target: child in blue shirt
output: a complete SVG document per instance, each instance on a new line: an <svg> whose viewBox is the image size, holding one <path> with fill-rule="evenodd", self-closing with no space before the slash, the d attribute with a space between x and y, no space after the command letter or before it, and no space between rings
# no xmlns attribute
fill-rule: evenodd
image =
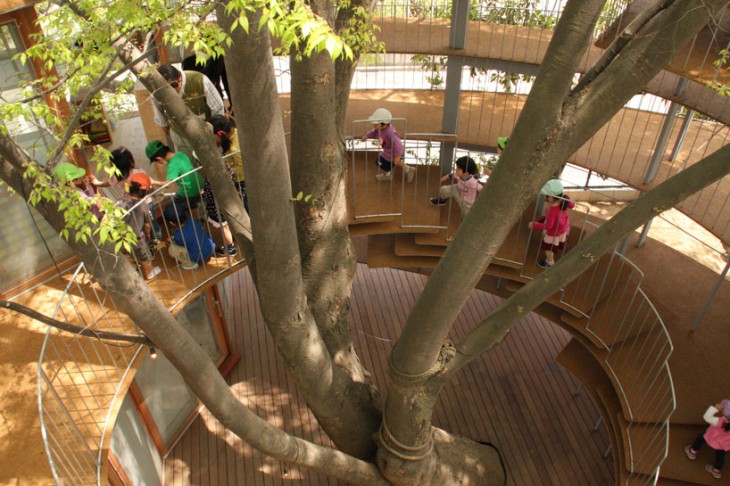
<svg viewBox="0 0 730 486"><path fill-rule="evenodd" d="M164 216L173 231L169 247L169 255L179 262L182 269L189 270L198 269L200 264L209 261L215 250L215 243L195 218L188 217L184 210L175 204L171 204L164 210Z"/></svg>

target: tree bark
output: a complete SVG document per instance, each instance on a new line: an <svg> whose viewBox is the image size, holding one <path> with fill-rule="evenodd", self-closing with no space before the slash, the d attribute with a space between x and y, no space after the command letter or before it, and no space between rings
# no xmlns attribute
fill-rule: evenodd
<svg viewBox="0 0 730 486"><path fill-rule="evenodd" d="M423 444L431 428L428 394L440 392L440 388L431 387L430 377L443 371L442 344L465 301L510 230L546 179L670 60L674 55L710 18L712 13L723 6L723 1L705 2L707 9L688 2L674 2L669 8L658 13L653 21L622 49L621 55L581 90L569 95L570 85L582 54L588 46L593 28L604 1L569 1L562 15L535 82L512 135L512 140L487 184L430 278L409 316L391 357L391 379L383 421L392 424L391 432L400 443L410 447ZM377 456L386 478L397 484L400 478L415 474L419 464L405 465L413 472L403 475L401 463L392 470L382 467L387 459L393 464L393 452L381 447ZM426 404L417 410L420 420L413 421L403 404L416 402ZM422 461L422 467L426 468L428 461Z"/></svg>
<svg viewBox="0 0 730 486"><path fill-rule="evenodd" d="M295 168L300 189L321 200L316 206L292 200L293 192L290 180L287 149L273 67L273 59L268 33L254 31L259 18L250 15L251 32L247 34L239 28L232 32L235 48L226 52L226 61L232 86L248 188L257 265L257 286L263 315L277 347L319 423L341 450L363 458L372 457L375 449L371 434L380 418L370 388L356 383L350 370L359 363L352 361L352 344L342 345L341 329L333 328L328 341L337 340L335 355L330 353L315 318L324 315L331 322L339 322L349 302L330 287L333 283L350 285L354 260L347 236L341 151L331 129L303 133L314 137L310 145L297 145L297 151L305 150L301 161L306 169ZM312 248L306 257L322 259L304 267L293 205L300 206L304 239L301 248ZM331 167L324 178L313 180L320 170L311 167L324 156L324 163ZM326 284L313 280L333 270L328 263L338 265L337 274ZM333 81L330 60L328 73L326 63L317 67L326 69L318 80L317 87L329 77L329 84ZM219 23L228 30L232 22L220 6L218 10ZM306 93L326 102L327 91L312 90ZM332 254L320 253L319 244L336 244ZM304 277L304 268L318 272L308 284ZM300 115L305 119L317 110L311 106ZM331 304L320 301L334 296L340 300ZM308 302L307 289L317 297L313 303ZM241 69L240 66L256 66L256 69ZM320 76L314 68L311 72L314 77ZM316 308L319 315L313 315L312 308ZM347 364L348 369L337 364Z"/></svg>
<svg viewBox="0 0 730 486"><path fill-rule="evenodd" d="M530 282L503 303L456 345L457 354L448 365L447 375L451 376L478 355L491 348L502 340L511 326L549 297L579 276L599 257L611 249L626 235L647 221L730 173L730 145L726 145L712 154L645 193L583 240L551 267Z"/></svg>
<svg viewBox="0 0 730 486"><path fill-rule="evenodd" d="M133 266L123 257L113 252L113 242L101 247L74 241L74 231L69 231L69 245L85 264L86 268L96 279L118 308L125 310L129 316L181 374L192 390L223 425L258 450L280 460L304 466L327 475L360 484L387 484L374 466L338 451L296 438L272 426L249 410L236 398L208 355L169 311L159 301ZM33 163L8 137L0 137L0 177L19 194L30 194L33 188L31 180L22 178L24 164ZM65 227L64 215L58 210L58 203L40 202L35 208L58 233Z"/></svg>

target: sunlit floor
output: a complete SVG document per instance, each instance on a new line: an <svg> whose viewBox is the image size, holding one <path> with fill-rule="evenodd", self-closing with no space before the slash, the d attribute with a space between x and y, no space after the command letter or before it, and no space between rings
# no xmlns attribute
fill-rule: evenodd
<svg viewBox="0 0 730 486"><path fill-rule="evenodd" d="M467 367L442 394L434 415L434 425L475 440L494 443L502 451L509 476L508 484L613 484L613 457L602 457L609 444L604 429L593 430L599 415L588 396L577 381L554 361L554 357L570 339L568 333L537 315L531 314L514 328L502 344ZM250 408L273 424L301 437L323 444L330 443L305 407L283 365L264 326L248 271L244 270L233 277L232 288L236 297L230 304L229 330L232 342L243 357L229 378L233 390ZM301 484L345 484L263 457L223 428L205 411L194 423L166 460L166 485L204 484L285 484L291 481ZM363 360L380 389L385 389L387 355L426 278L418 274L390 269L369 269L361 264L354 285L351 312L354 338ZM498 305L499 298L476 290L455 324L452 337L459 338Z"/></svg>

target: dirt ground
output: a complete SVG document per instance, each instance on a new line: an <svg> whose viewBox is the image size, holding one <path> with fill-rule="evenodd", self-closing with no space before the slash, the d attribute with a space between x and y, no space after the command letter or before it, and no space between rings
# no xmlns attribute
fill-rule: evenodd
<svg viewBox="0 0 730 486"><path fill-rule="evenodd" d="M24 486L53 484L53 479L46 455L40 431L36 383L37 364L46 327L25 317L5 311L0 313L0 373L3 378L0 382L0 485ZM666 215L666 219L697 236L693 238L665 220L655 220L650 235L657 241L651 241L643 248L630 250L629 257L638 262L648 275L646 285L655 297L660 294L673 315L667 317L668 327L682 327L677 336L686 336L693 317L699 310L725 264L719 252L710 250L711 246L721 248L717 240L676 211ZM727 334L725 303L730 293L730 283L726 279L716 301L701 324L701 332L691 337L692 345L676 351L679 360L684 353L696 352L696 346L705 346L712 341L715 328ZM61 296L57 281L54 285L40 287L21 295L14 300L37 309L51 309ZM677 395L681 398L685 393L703 400L713 390L683 390L685 386L681 381L677 383ZM620 209L620 205L595 205L591 212L607 218ZM694 404L681 402L677 413L693 414ZM677 251L698 261L701 265L679 260ZM682 285L671 285L672 280L690 284L691 292ZM725 351L718 348L720 355Z"/></svg>

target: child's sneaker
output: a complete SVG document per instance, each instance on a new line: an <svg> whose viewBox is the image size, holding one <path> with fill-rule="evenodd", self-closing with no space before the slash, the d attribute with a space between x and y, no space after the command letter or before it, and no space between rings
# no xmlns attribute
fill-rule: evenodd
<svg viewBox="0 0 730 486"><path fill-rule="evenodd" d="M690 445L686 445L688 446L685 446L684 451L686 455L689 460L695 460L697 456L698 453L692 449Z"/></svg>
<svg viewBox="0 0 730 486"><path fill-rule="evenodd" d="M151 280L153 279L161 273L161 268L159 267L154 267L150 272L149 274L145 276L145 280Z"/></svg>
<svg viewBox="0 0 730 486"><path fill-rule="evenodd" d="M447 204L448 203L448 199L438 198L439 197L435 198L430 198L430 204L436 206L442 206Z"/></svg>
<svg viewBox="0 0 730 486"><path fill-rule="evenodd" d="M386 172L384 173L379 173L375 175L376 180L380 182L387 182L392 180L392 176L391 172Z"/></svg>
<svg viewBox="0 0 730 486"><path fill-rule="evenodd" d="M414 167L410 167L406 166L406 182L408 183L412 183L416 175L416 168Z"/></svg>
<svg viewBox="0 0 730 486"><path fill-rule="evenodd" d="M193 263L189 264L187 263L183 263L179 266L184 270L196 270L199 268L199 264L197 263Z"/></svg>
<svg viewBox="0 0 730 486"><path fill-rule="evenodd" d="M721 476L721 471L708 464L708 465L705 466L705 470L709 472L715 479L721 479L722 475Z"/></svg>
<svg viewBox="0 0 730 486"><path fill-rule="evenodd" d="M542 268L544 268L546 269L552 266L552 264L550 263L545 259L541 260L539 260L537 264Z"/></svg>
<svg viewBox="0 0 730 486"><path fill-rule="evenodd" d="M220 246L216 247L215 251L218 256L234 256L237 254L237 250L234 244L230 244L228 245Z"/></svg>
<svg viewBox="0 0 730 486"><path fill-rule="evenodd" d="M153 240L148 242L148 248L152 258L154 259L158 250L159 242L158 240Z"/></svg>

